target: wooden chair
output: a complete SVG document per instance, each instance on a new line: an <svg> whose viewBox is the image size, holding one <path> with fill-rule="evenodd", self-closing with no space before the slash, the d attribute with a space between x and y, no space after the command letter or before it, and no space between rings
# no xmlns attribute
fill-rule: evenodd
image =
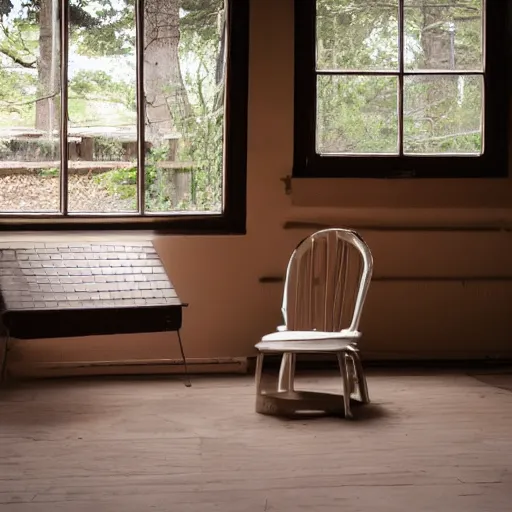
<svg viewBox="0 0 512 512"><path fill-rule="evenodd" d="M294 390L295 367L297 354L323 353L337 355L342 379L343 401L335 397L334 410L342 404L345 417L352 417L350 403L351 395L364 403L370 402L366 381L357 346L361 333L358 328L373 269L373 260L369 247L355 231L337 228L318 231L301 242L292 254L287 268L282 307L284 325L278 327L277 331L263 337L256 347L259 352L256 367L256 411L260 413L286 414L290 409L330 411L333 407L332 395ZM268 354L283 354L277 391L265 391L262 386L263 357Z"/></svg>

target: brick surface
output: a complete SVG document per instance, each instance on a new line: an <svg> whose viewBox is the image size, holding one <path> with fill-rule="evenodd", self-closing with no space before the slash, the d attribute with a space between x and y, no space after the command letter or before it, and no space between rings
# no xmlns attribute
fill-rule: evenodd
<svg viewBox="0 0 512 512"><path fill-rule="evenodd" d="M147 306L172 306L181 305L174 289L151 242L103 243L18 243L0 245L0 290L2 297L4 310L13 310L97 308Z"/></svg>

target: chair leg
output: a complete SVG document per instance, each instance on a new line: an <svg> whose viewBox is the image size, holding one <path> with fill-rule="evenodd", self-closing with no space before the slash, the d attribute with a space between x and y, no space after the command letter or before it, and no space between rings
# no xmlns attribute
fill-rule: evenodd
<svg viewBox="0 0 512 512"><path fill-rule="evenodd" d="M370 399L365 375L360 358L358 349L351 346L349 356L352 359L358 384L358 388L361 402L366 404L370 403Z"/></svg>
<svg viewBox="0 0 512 512"><path fill-rule="evenodd" d="M282 357L282 361L279 374L278 381L278 392L294 391L295 365L296 367L296 354L288 353L284 353Z"/></svg>
<svg viewBox="0 0 512 512"><path fill-rule="evenodd" d="M185 386L187 387L191 387L191 383L188 371L186 359L182 342L180 332L178 329L177 333L179 344L180 349L184 367L185 379L186 377Z"/></svg>
<svg viewBox="0 0 512 512"><path fill-rule="evenodd" d="M264 359L264 353L260 352L257 357L256 362L255 376L256 394L257 396L261 394L262 394L261 381L262 383L262 375Z"/></svg>
<svg viewBox="0 0 512 512"><path fill-rule="evenodd" d="M343 394L344 406L345 418L352 418L350 403L350 398L351 380L349 376L348 361L348 355L344 352L339 352L337 355L341 373L343 385Z"/></svg>

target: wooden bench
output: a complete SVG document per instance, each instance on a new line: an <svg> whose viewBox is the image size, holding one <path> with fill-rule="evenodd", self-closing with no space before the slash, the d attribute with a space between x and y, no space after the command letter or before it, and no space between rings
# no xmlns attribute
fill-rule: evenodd
<svg viewBox="0 0 512 512"><path fill-rule="evenodd" d="M13 243L0 245L0 287L1 323L6 334L1 361L1 380L5 377L9 347L9 338L26 339L60 338L116 334L176 331L189 386L186 361L180 334L182 323L182 309L187 305L181 301L167 275L152 243L148 242L108 243Z"/></svg>
<svg viewBox="0 0 512 512"><path fill-rule="evenodd" d="M68 166L70 173L98 173L107 172L113 169L129 168L134 166L138 155L137 134L135 130L110 127L95 127L91 128L72 128L68 136L68 153L69 157ZM192 171L195 164L191 162L176 162L178 145L180 134L170 133L162 136L168 146L167 153L167 160L157 163L158 167L166 171L162 187L170 198L173 205L177 205L192 195ZM56 169L60 168L60 160L44 160L34 161L30 158L20 157L22 161L12 161L8 160L0 161L0 173L13 174L31 173L35 170ZM54 143L58 149L59 142L58 133L54 133L52 138L40 130L15 129L0 130L0 140L13 140L30 144L37 144L43 142ZM97 142L100 138L104 140L111 140L121 144L123 148L122 160L99 160L96 155ZM146 142L146 154L150 151L152 146L150 142Z"/></svg>

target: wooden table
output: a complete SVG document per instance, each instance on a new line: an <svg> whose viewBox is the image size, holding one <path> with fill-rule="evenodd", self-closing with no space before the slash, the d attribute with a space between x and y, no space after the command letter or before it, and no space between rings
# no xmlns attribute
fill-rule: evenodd
<svg viewBox="0 0 512 512"><path fill-rule="evenodd" d="M57 338L117 334L176 331L181 352L188 386L190 385L180 331L182 324L182 309L187 305L181 301L167 275L152 243L148 241L120 243L20 243L0 247L0 292L1 322L5 333L3 361L1 367L1 378L4 379L7 363L9 338L30 339Z"/></svg>

